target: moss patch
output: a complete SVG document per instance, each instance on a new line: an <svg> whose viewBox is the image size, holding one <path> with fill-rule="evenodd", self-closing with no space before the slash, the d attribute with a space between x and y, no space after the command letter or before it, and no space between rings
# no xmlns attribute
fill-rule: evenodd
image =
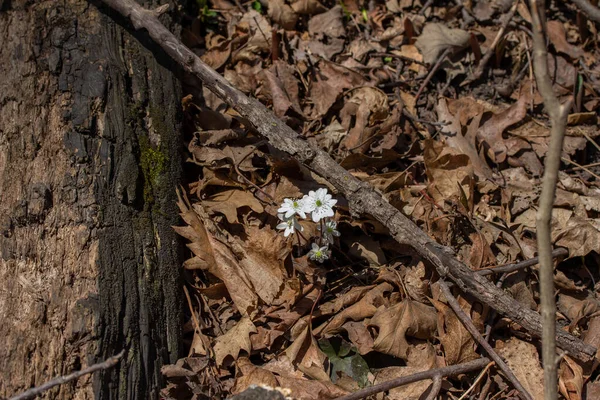
<svg viewBox="0 0 600 400"><path fill-rule="evenodd" d="M161 150L153 148L147 136L144 135L139 138L140 152L140 163L144 179L144 200L146 204L151 205L155 202L153 191L160 186L160 180L166 166L167 158Z"/></svg>

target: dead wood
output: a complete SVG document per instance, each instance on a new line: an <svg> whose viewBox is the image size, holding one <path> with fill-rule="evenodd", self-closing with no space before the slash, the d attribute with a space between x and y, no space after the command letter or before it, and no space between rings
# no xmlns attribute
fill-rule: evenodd
<svg viewBox="0 0 600 400"><path fill-rule="evenodd" d="M345 396L337 398L336 400L359 400L378 393L415 382L427 379L436 379L436 377L448 377L455 376L483 368L491 361L487 358L481 358L476 360L461 364L441 368L437 368L398 378L387 381L380 384L374 385Z"/></svg>
<svg viewBox="0 0 600 400"><path fill-rule="evenodd" d="M526 308L486 279L476 274L456 258L452 249L438 244L415 224L373 189L370 185L355 178L315 144L306 140L280 120L260 102L245 95L233 86L224 78L201 61L199 57L183 44L167 29L157 19L154 12L144 9L132 0L101 0L106 4L130 20L136 29L146 29L151 38L159 44L185 71L193 74L201 80L206 87L231 106L277 149L287 153L331 183L348 200L352 214L369 214L388 228L392 237L401 245L406 246L407 250L419 256L435 267L440 276L452 280L462 290L472 295L480 301L510 318L535 336L540 337L543 330L539 314ZM584 362L590 361L595 355L596 349L566 332L559 330L557 334L557 341L560 347L568 352L575 358Z"/></svg>

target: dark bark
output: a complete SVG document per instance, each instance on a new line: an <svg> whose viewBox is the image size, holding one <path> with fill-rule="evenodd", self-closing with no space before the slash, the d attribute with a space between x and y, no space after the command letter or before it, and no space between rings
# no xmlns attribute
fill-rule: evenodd
<svg viewBox="0 0 600 400"><path fill-rule="evenodd" d="M95 375L93 389L91 377L50 390L47 398L95 397L100 398L157 398L162 384L160 367L181 357L181 243L170 227L178 222L175 191L181 175L182 143L180 136L180 87L172 61L151 44L144 34L131 32L113 20L110 9L93 7L85 0L44 1L0 0L0 208L0 337L0 397L8 396L126 350L118 367ZM179 29L167 12L160 19L174 31ZM143 2L150 7L160 5L155 0Z"/></svg>

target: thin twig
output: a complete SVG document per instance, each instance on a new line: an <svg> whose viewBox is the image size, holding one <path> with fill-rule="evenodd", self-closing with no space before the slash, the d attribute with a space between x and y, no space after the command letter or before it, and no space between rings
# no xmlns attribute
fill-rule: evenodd
<svg viewBox="0 0 600 400"><path fill-rule="evenodd" d="M534 256L533 258L516 263L507 265L500 266L477 270L476 273L482 276L489 275L493 273L509 273L517 270L522 269L538 264L539 258ZM559 248L552 251L552 258L556 258L568 255L568 250L564 248Z"/></svg>
<svg viewBox="0 0 600 400"><path fill-rule="evenodd" d="M464 400L468 395L483 378L493 364L494 363L489 363L480 373L468 390L464 392L458 400Z"/></svg>
<svg viewBox="0 0 600 400"><path fill-rule="evenodd" d="M494 40L490 46L488 50L481 60L478 66L471 79L462 85L478 80L482 75L488 63L491 58L495 53L495 49L504 35L504 33L510 21L511 21L515 14L520 0L516 0L511 8L506 16L505 14L504 20Z"/></svg>
<svg viewBox="0 0 600 400"><path fill-rule="evenodd" d="M557 389L556 338L556 308L554 286L554 272L552 256L551 221L559 170L568 114L572 103L569 99L563 106L554 93L547 62L547 52L545 34L545 27L542 21L545 17L544 1L538 0L530 0L531 7L533 50L533 66L538 90L541 95L552 126L549 147L545 161L545 168L542 184L542 189L537 216L537 240L539 257L540 301L543 331L542 336L542 357L544 369L544 400L556 400L558 396Z"/></svg>
<svg viewBox="0 0 600 400"><path fill-rule="evenodd" d="M484 338L474 325L470 318L460 306L458 302L451 292L446 282L442 280L438 280L440 287L446 299L458 318L473 337L484 349L490 357L502 371L508 379L519 392L522 398L526 400L533 400L531 396L519 381L508 366L504 361Z"/></svg>
<svg viewBox="0 0 600 400"><path fill-rule="evenodd" d="M124 349L116 355L109 358L103 362L95 364L82 370L74 372L68 375L61 376L53 379L37 387L32 388L18 395L15 395L7 400L21 400L32 399L46 391L56 386L64 384L77 379L85 375L87 375L100 370L110 369L116 365L125 353Z"/></svg>
<svg viewBox="0 0 600 400"><path fill-rule="evenodd" d="M336 400L359 400L378 393L386 391L401 386L427 379L432 379L437 376L450 377L455 376L483 368L491 361L487 358L481 358L476 360L461 364L458 364L447 367L433 369L406 376L401 377L368 387L348 395L337 398Z"/></svg>
<svg viewBox="0 0 600 400"><path fill-rule="evenodd" d="M427 400L433 400L437 399L437 398L442 386L443 376L439 375L433 376L433 380L430 391L426 399Z"/></svg>
<svg viewBox="0 0 600 400"><path fill-rule="evenodd" d="M429 83L433 76L440 67L442 63L451 52L451 48L447 48L438 58L438 59L422 83L415 96L415 103L417 102L422 92L427 85Z"/></svg>
<svg viewBox="0 0 600 400"><path fill-rule="evenodd" d="M586 0L572 0L584 13L588 18L592 19L597 22L600 23L600 9L594 6Z"/></svg>
<svg viewBox="0 0 600 400"><path fill-rule="evenodd" d="M256 99L250 98L234 87L224 78L208 66L167 29L149 12L132 0L101 0L122 15L130 19L135 29L145 29L150 37L185 71L194 75L211 91L233 108L275 148L286 153L330 183L348 199L353 214L368 214L388 228L394 240L435 269L439 275L453 281L464 291L513 320L537 338L541 336L542 326L539 314L523 306L483 277L477 275L456 257L453 250L436 242L406 216L393 206L368 184L360 181L341 166L314 143L306 140L279 119ZM596 349L565 331L557 331L557 342L575 358L583 362L591 361L596 353Z"/></svg>

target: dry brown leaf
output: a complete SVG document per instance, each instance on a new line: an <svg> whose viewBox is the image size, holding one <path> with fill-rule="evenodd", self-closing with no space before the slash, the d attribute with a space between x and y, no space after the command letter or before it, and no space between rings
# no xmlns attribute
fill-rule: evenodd
<svg viewBox="0 0 600 400"><path fill-rule="evenodd" d="M223 66L228 60L231 54L231 41L220 35L209 33L207 36L207 46L206 44L207 51L201 57L202 60L213 69L217 70Z"/></svg>
<svg viewBox="0 0 600 400"><path fill-rule="evenodd" d="M327 372L328 368L328 358L320 349L317 342L311 332L308 325L302 332L285 351L286 355L299 370L312 378L322 382L330 382L329 376Z"/></svg>
<svg viewBox="0 0 600 400"><path fill-rule="evenodd" d="M428 343L423 344L419 344L413 347L410 352L406 367L389 367L378 370L375 374L374 384L382 383L393 379L411 375L420 372L430 370L436 367L436 356L434 347ZM386 398L390 400L418 400L429 387L432 381L427 379L398 387L390 390Z"/></svg>
<svg viewBox="0 0 600 400"><path fill-rule="evenodd" d="M559 295L559 299L557 303L558 308L571 322L570 326L573 327L577 325L581 319L588 317L596 313L600 310L600 305L597 300L591 298L579 299L563 293Z"/></svg>
<svg viewBox="0 0 600 400"><path fill-rule="evenodd" d="M530 393L534 400L544 400L543 389L543 371L540 365L539 356L536 347L532 344L513 338L505 342L497 343L497 351L499 355L505 359L509 367L526 390Z"/></svg>
<svg viewBox="0 0 600 400"><path fill-rule="evenodd" d="M428 64L434 64L442 53L447 49L451 49L454 51L465 48L469 43L470 33L460 29L451 29L440 23L427 23L423 29L422 33L417 39L415 45L422 53L424 62Z"/></svg>
<svg viewBox="0 0 600 400"><path fill-rule="evenodd" d="M242 319L232 328L223 335L216 339L213 347L215 354L215 360L217 365L221 366L227 356L231 356L234 360L238 358L239 353L243 350L250 355L252 348L250 337L250 333L256 333L256 328L249 317L242 317Z"/></svg>
<svg viewBox="0 0 600 400"><path fill-rule="evenodd" d="M366 318L372 317L377 312L377 308L388 303L385 297L386 293L393 292L393 286L388 283L382 283L373 288L360 299L360 301L346 308L334 316L334 318L329 322L325 323L314 330L315 334L322 335L335 332L339 328L348 320L356 321L360 321Z"/></svg>
<svg viewBox="0 0 600 400"><path fill-rule="evenodd" d="M453 365L470 361L479 357L475 350L475 341L451 308L442 302L431 299L432 303L439 312L438 331L440 341L443 346L447 365ZM458 300L461 307L469 316L471 305L460 296Z"/></svg>
<svg viewBox="0 0 600 400"><path fill-rule="evenodd" d="M251 191L233 189L220 192L202 201L203 205L210 214L220 213L224 215L229 223L239 223L238 216L238 209L246 207L257 213L261 213L265 210L262 205L254 196Z"/></svg>
<svg viewBox="0 0 600 400"><path fill-rule="evenodd" d="M339 296L334 300L330 301L319 306L319 310L321 313L321 315L328 315L333 314L338 312L344 308L354 304L360 300L367 293L375 287L375 285L369 285L365 286L353 287L347 292Z"/></svg>
<svg viewBox="0 0 600 400"><path fill-rule="evenodd" d="M266 386L274 388L277 387L279 382L273 373L265 369L253 365L247 357L240 357L236 363L237 370L235 384L231 391L233 395L242 392L252 385Z"/></svg>
<svg viewBox="0 0 600 400"><path fill-rule="evenodd" d="M568 219L566 223L553 226L552 235L555 246L564 247L569 249L569 258L584 256L593 251L600 254L600 220L596 219L586 219L575 216L572 218Z"/></svg>
<svg viewBox="0 0 600 400"><path fill-rule="evenodd" d="M450 123L442 128L441 132L448 146L457 150L468 157L472 164L474 171L481 180L492 178L492 171L486 163L483 157L479 153L476 147L476 132L479 126L480 120L476 118L470 125L466 135L462 136L462 126L466 125L467 121L461 124L460 119L464 113L457 112L454 116L451 114L445 99L440 99L436 108L439 121Z"/></svg>
<svg viewBox="0 0 600 400"><path fill-rule="evenodd" d="M318 0L297 0L299 1L294 1L291 5L292 8L296 13L304 15L312 15L322 13L328 10L327 8L321 4Z"/></svg>
<svg viewBox="0 0 600 400"><path fill-rule="evenodd" d="M559 389L562 395L568 400L582 400L583 387L584 383L583 368L569 356L565 356L561 362L559 372Z"/></svg>
<svg viewBox="0 0 600 400"><path fill-rule="evenodd" d="M473 196L475 184L473 167L468 156L460 153L456 150L431 139L426 139L424 145L424 158L429 183L428 187L428 191L437 204L442 205L447 200L453 200L458 202L465 194L469 203Z"/></svg>
<svg viewBox="0 0 600 400"><path fill-rule="evenodd" d="M358 322L350 321L345 323L342 327L347 333L349 339L356 348L358 350L359 354L364 355L372 351L374 342L372 337L369 332L366 326L363 322Z"/></svg>
<svg viewBox="0 0 600 400"><path fill-rule="evenodd" d="M298 19L298 14L288 5L282 0L268 0L268 14L271 19L285 30L294 30Z"/></svg>
<svg viewBox="0 0 600 400"><path fill-rule="evenodd" d="M477 137L489 145L491 152L490 156L497 162L500 163L506 159L507 145L502 135L505 129L523 120L527 114L527 100L525 96L521 96L517 102L503 111L498 113L494 113L482 126L477 129Z"/></svg>
<svg viewBox="0 0 600 400"><path fill-rule="evenodd" d="M425 340L433 338L437 330L437 316L434 308L411 300L406 300L393 306L385 308L381 307L369 322L369 326L377 327L379 331L373 346L374 350L400 358L406 359L409 351L409 344L406 337L412 337Z"/></svg>
<svg viewBox="0 0 600 400"><path fill-rule="evenodd" d="M384 92L377 88L371 87L359 87L348 92L348 98L340 112L341 124L349 132L342 142L342 146L347 149L362 152L366 151L370 145L369 139L371 135L376 134L375 130L366 130L367 126L371 126L387 118L389 110L387 96Z"/></svg>
<svg viewBox="0 0 600 400"><path fill-rule="evenodd" d="M342 17L342 6L336 5L327 12L317 15L311 18L308 23L308 30L311 35L314 36L321 34L326 35L331 38L339 38L345 36L345 29Z"/></svg>
<svg viewBox="0 0 600 400"><path fill-rule="evenodd" d="M548 21L546 26L548 38L556 50L567 55L573 59L577 59L583 56L584 54L583 50L578 47L571 44L567 42L566 37L566 32L563 23L558 21L552 20L553 21Z"/></svg>
<svg viewBox="0 0 600 400"><path fill-rule="evenodd" d="M269 51L271 48L271 36L269 33L273 30L267 19L261 14L252 8L251 10L245 13L238 24L238 28L246 30L250 33L250 39L248 40L246 50L255 51Z"/></svg>

